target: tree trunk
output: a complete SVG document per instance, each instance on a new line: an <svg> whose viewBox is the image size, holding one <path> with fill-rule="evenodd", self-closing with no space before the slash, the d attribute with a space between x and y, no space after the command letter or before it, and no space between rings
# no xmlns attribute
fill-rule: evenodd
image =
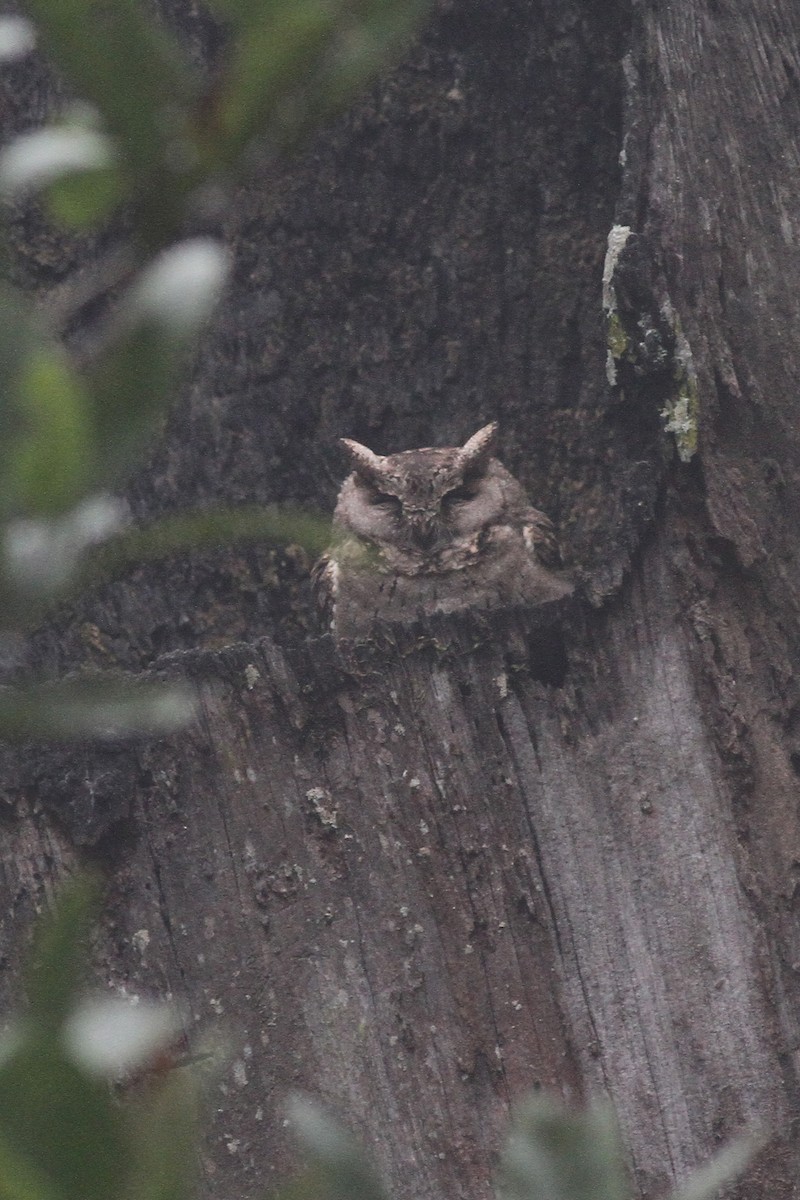
<svg viewBox="0 0 800 1200"><path fill-rule="evenodd" d="M444 622L422 639L342 664L328 638L309 637L303 551L231 551L133 570L36 635L34 661L63 669L87 660L191 677L202 694L202 718L188 734L148 745L8 751L2 896L13 967L27 917L65 868L84 852L107 864L111 880L100 955L106 978L131 990L173 994L198 1028L224 1024L233 1047L204 1154L206 1194L253 1196L291 1161L279 1105L292 1087L322 1095L357 1128L396 1197L486 1196L510 1103L537 1085L574 1098L607 1093L617 1107L639 1193L656 1195L744 1126L757 1125L777 1138L747 1175L743 1196L794 1193L800 996L797 640L800 458L795 344L800 321L800 15L795 2L623 1L444 3L409 60L292 165L244 189L227 231L236 254L236 282L186 398L130 493L139 514L215 500L291 501L331 509L341 473L334 438L352 435L380 452L461 441L489 418L501 420L503 458L557 523L579 598L567 609ZM30 268L47 279L50 241Z"/></svg>

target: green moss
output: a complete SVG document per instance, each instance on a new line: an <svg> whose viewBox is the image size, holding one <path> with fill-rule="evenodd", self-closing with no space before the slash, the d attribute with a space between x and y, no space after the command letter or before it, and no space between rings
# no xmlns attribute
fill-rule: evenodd
<svg viewBox="0 0 800 1200"><path fill-rule="evenodd" d="M607 326L607 343L609 351L615 360L623 359L629 347L629 339L622 322L617 311L613 310L608 313Z"/></svg>
<svg viewBox="0 0 800 1200"><path fill-rule="evenodd" d="M674 435L679 458L683 462L689 462L698 450L699 398L695 374L685 363L678 361L675 374L677 388L675 397L668 401L661 413L665 432Z"/></svg>
<svg viewBox="0 0 800 1200"><path fill-rule="evenodd" d="M628 226L614 225L610 231L603 275L603 308L606 318L607 363L606 372L611 387L619 387L618 365L624 362L630 368L626 374L633 377L632 386L638 394L644 385L635 381L647 378L657 382L660 391L671 375L668 385L669 397L660 413L665 433L674 436L679 459L688 463L698 450L700 401L691 348L682 328L682 323L668 295L664 295L659 306L659 315L646 311L639 314L626 313L627 327L618 310L614 278L618 260L632 232Z"/></svg>

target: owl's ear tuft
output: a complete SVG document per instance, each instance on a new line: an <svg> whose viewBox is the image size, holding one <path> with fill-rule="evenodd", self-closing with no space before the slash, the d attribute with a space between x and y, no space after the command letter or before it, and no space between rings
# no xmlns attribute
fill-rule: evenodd
<svg viewBox="0 0 800 1200"><path fill-rule="evenodd" d="M351 439L341 437L340 443L344 449L354 471L369 483L378 483L382 476L385 460L383 456L377 455L367 447Z"/></svg>
<svg viewBox="0 0 800 1200"><path fill-rule="evenodd" d="M478 473L485 470L496 446L496 437L498 430L498 422L492 422L482 428L468 439L458 452L459 465L468 473Z"/></svg>

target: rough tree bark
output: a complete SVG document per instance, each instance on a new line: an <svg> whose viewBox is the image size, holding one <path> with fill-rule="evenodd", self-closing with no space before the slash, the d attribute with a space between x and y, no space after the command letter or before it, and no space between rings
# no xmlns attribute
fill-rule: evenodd
<svg viewBox="0 0 800 1200"><path fill-rule="evenodd" d="M325 1096L357 1126L397 1197L485 1196L509 1103L533 1086L614 1099L640 1194L656 1194L747 1123L777 1133L743 1185L743 1196L795 1192L800 997L797 632L800 458L797 339L800 322L800 14L793 0L503 1L444 3L409 60L291 166L244 190L226 231L237 256L236 282L186 398L130 496L141 515L209 500L289 500L331 509L340 473L334 437L347 433L382 451L460 440L493 416L501 421L504 458L558 523L580 598L567 612L444 626L429 640L343 670L327 640L307 635L301 550L228 552L134 570L37 635L34 659L64 670L85 659L189 676L201 689L203 718L188 734L151 745L7 752L2 888L3 947L14 969L29 916L65 869L86 852L109 867L109 901L99 956L110 982L177 996L197 1025L225 1021L235 1050L203 1157L207 1194L252 1196L291 1160L278 1108L289 1087ZM43 287L72 263L43 232L28 238L28 268ZM205 30L185 4L180 18L200 48ZM600 296L607 235L619 251Z"/></svg>

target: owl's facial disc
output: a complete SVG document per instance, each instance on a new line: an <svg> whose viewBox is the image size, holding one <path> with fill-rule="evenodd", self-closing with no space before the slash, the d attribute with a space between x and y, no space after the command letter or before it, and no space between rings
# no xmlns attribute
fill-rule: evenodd
<svg viewBox="0 0 800 1200"><path fill-rule="evenodd" d="M358 498L349 509L348 518L351 528L377 545L409 554L416 560L426 561L474 536L496 509L502 509L502 498L487 480L497 428L493 423L478 431L459 448L425 448L383 456L350 439L340 439L353 468L350 487Z"/></svg>

